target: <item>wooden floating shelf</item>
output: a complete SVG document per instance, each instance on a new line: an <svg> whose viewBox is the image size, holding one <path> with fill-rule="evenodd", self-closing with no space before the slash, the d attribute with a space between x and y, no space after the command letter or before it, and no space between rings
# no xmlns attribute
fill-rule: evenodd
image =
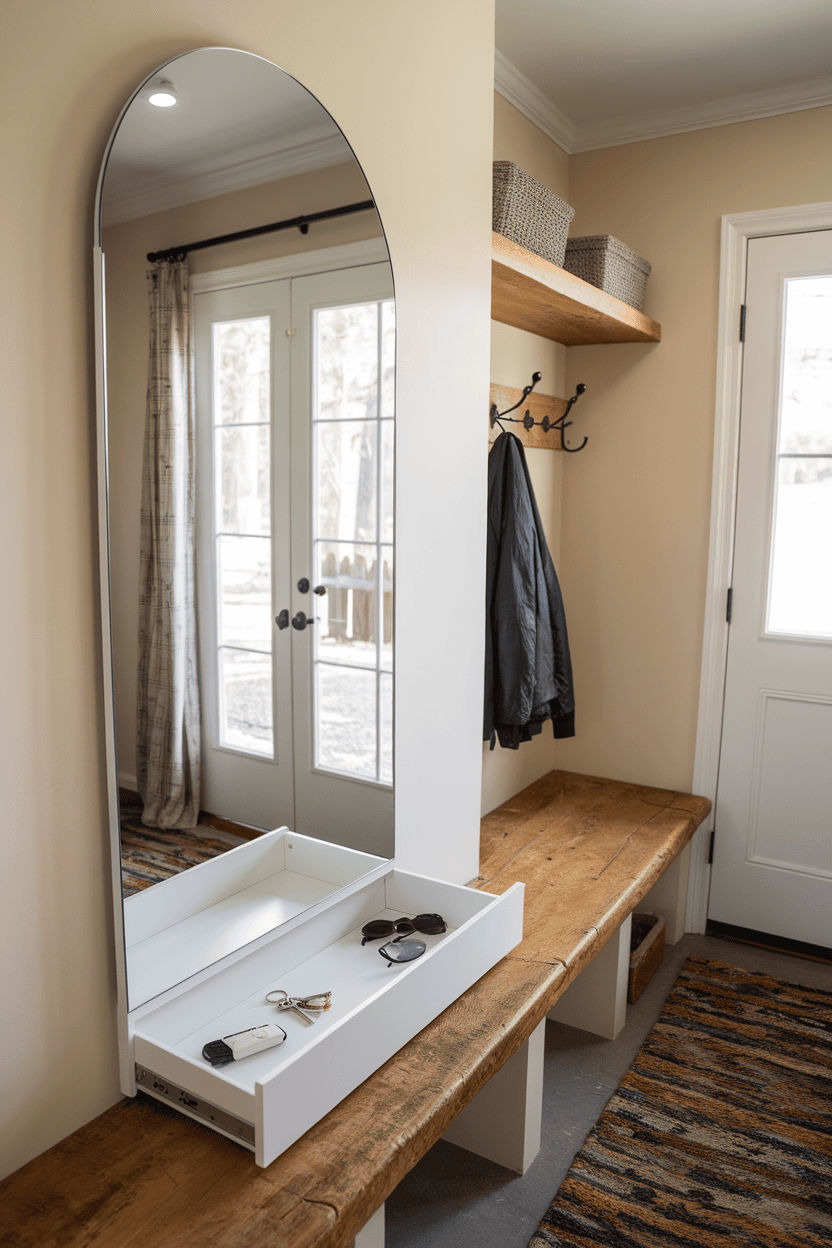
<svg viewBox="0 0 832 1248"><path fill-rule="evenodd" d="M657 343L661 341L661 326L641 312L496 233L492 233L492 319L539 335L568 346L639 342Z"/></svg>

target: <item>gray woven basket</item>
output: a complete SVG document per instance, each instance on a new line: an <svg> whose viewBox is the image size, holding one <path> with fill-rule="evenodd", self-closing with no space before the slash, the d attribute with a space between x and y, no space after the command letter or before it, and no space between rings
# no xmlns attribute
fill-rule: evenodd
<svg viewBox="0 0 832 1248"><path fill-rule="evenodd" d="M569 225L575 210L512 161L495 161L493 165L493 195L492 230L562 268Z"/></svg>
<svg viewBox="0 0 832 1248"><path fill-rule="evenodd" d="M576 276L625 302L639 311L643 310L647 278L651 271L651 265L614 236L604 235L568 239L562 268Z"/></svg>

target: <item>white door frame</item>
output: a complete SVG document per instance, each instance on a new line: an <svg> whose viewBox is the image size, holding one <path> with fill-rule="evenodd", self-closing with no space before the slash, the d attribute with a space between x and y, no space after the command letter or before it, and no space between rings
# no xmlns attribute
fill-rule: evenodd
<svg viewBox="0 0 832 1248"><path fill-rule="evenodd" d="M797 233L832 228L832 202L722 216L717 368L709 553L693 792L715 801L720 753L728 638L726 602L732 575L743 349L739 339L740 311L745 298L747 239L764 235ZM686 931L705 933L711 868L707 860L714 810L693 837L686 911Z"/></svg>

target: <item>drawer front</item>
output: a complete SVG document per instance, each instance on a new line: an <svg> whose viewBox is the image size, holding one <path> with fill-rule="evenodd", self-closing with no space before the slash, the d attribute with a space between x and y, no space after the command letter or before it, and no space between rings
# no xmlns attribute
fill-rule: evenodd
<svg viewBox="0 0 832 1248"><path fill-rule="evenodd" d="M271 1079L256 1084L256 1164L266 1166L374 1072L522 940L523 884L516 884L430 951L404 969L390 971L397 979L298 1056L298 1060ZM436 905L436 889L433 881L428 896Z"/></svg>

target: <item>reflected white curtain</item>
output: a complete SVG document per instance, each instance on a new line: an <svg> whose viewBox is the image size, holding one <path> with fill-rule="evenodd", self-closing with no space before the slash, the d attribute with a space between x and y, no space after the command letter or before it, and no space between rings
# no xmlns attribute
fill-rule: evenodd
<svg viewBox="0 0 832 1248"><path fill-rule="evenodd" d="M191 828L198 823L200 796L200 724L195 587L195 433L191 328L187 261L156 261L150 271L150 348L142 479L137 702L137 780L144 806L142 823L163 828Z"/></svg>

